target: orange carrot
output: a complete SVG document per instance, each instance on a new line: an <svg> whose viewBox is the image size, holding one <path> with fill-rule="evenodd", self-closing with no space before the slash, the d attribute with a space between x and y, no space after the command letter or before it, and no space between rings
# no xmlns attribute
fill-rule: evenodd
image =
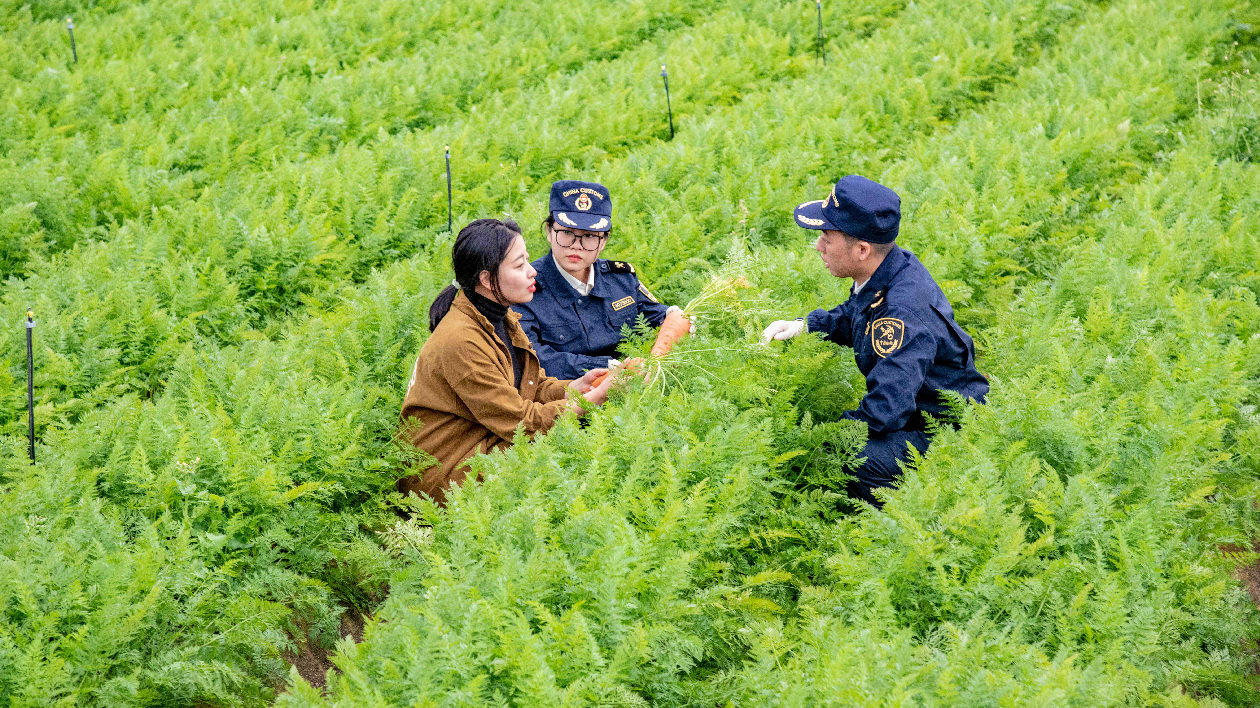
<svg viewBox="0 0 1260 708"><path fill-rule="evenodd" d="M659 357L664 355L671 351L676 342L689 334L691 324L687 317L679 310L672 310L666 317L659 331L651 352L652 356Z"/></svg>
<svg viewBox="0 0 1260 708"><path fill-rule="evenodd" d="M624 361L620 371L632 373L637 372L639 365L643 361L639 358ZM611 373L611 370L596 378L592 384L592 388L598 388Z"/></svg>
<svg viewBox="0 0 1260 708"><path fill-rule="evenodd" d="M690 333L691 322L679 310L673 310L668 314L659 331L651 351L652 356L657 357L663 356L671 351L675 343ZM641 360L636 358L625 362L621 370L633 373L637 371ZM591 388L598 388L610 373L605 373L594 380Z"/></svg>

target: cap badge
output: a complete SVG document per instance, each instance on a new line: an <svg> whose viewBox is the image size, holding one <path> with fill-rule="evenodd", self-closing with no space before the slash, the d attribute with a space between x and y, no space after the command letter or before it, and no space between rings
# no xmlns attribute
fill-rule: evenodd
<svg viewBox="0 0 1260 708"><path fill-rule="evenodd" d="M572 220L566 214L562 212L556 212L556 218L562 222L568 225L572 226L577 227L577 223Z"/></svg>
<svg viewBox="0 0 1260 708"><path fill-rule="evenodd" d="M592 204L590 197L586 194L582 192L575 201L575 206L578 210L587 211L591 208Z"/></svg>
<svg viewBox="0 0 1260 708"><path fill-rule="evenodd" d="M871 331L872 346L877 354L881 357L886 357L899 349L904 341L905 329L904 323L900 320L895 318L881 318L874 321Z"/></svg>

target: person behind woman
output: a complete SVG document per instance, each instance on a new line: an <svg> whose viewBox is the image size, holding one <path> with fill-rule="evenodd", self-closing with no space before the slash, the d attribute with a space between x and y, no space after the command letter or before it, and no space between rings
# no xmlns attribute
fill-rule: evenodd
<svg viewBox="0 0 1260 708"><path fill-rule="evenodd" d="M562 378L578 378L591 369L618 365L613 358L621 341L621 325L632 324L641 313L652 327L660 327L670 309L660 303L639 280L631 264L598 258L608 242L612 211L610 194L602 184L563 179L552 184L549 203L550 214L542 225L552 250L532 263L537 272L537 298L513 306L521 315L521 325L547 371Z"/></svg>
<svg viewBox="0 0 1260 708"><path fill-rule="evenodd" d="M440 292L429 310L431 335L419 353L402 407L402 420L421 423L404 428L412 443L436 458L437 465L399 480L399 491L425 493L444 506L446 489L465 480L468 459L475 454L508 447L518 427L529 437L548 430L563 411L571 409L582 416L588 407L601 405L606 399L611 377L595 389L590 383L606 369L596 369L573 381L563 381L547 375L519 324L520 315L510 310L509 306L531 301L535 290L535 269L531 266L519 226L511 220L481 219L469 223L457 236L452 253L456 283Z"/></svg>

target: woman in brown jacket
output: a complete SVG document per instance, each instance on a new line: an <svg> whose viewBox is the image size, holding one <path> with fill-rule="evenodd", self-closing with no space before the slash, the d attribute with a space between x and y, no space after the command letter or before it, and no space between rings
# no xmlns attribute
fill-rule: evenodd
<svg viewBox="0 0 1260 708"><path fill-rule="evenodd" d="M437 459L437 465L398 481L399 491L425 493L444 506L446 488L464 481L472 455L508 447L518 428L529 438L550 428L561 413L569 409L582 416L586 408L603 404L613 376L594 389L590 383L607 369L593 369L577 380L563 381L547 376L510 305L529 302L533 298L535 277L518 224L510 220L482 219L472 222L458 233L452 252L456 284L443 289L430 308L430 335L417 358L401 412L411 442Z"/></svg>

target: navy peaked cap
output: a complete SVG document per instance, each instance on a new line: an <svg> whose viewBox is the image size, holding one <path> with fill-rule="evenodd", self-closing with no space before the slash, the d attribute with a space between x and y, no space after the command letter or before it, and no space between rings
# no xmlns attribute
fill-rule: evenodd
<svg viewBox="0 0 1260 708"><path fill-rule="evenodd" d="M837 230L855 238L878 244L889 243L895 240L899 232L900 212L900 198L893 190L869 179L856 175L849 175L840 179L825 199L803 203L795 209L794 216L798 225L808 229Z"/></svg>
<svg viewBox="0 0 1260 708"><path fill-rule="evenodd" d="M612 204L609 192L602 184L572 180L562 180L553 183L550 194L549 211L558 226L596 232L608 232L611 227Z"/></svg>

